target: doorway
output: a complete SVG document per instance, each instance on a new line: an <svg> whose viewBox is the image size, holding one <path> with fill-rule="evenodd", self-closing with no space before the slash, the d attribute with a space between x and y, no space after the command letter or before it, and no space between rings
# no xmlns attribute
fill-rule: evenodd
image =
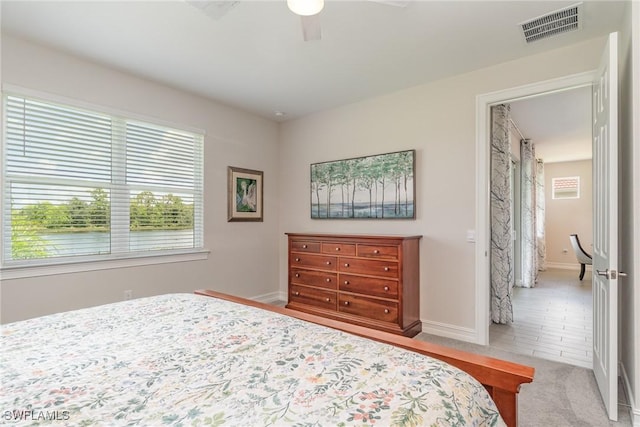
<svg viewBox="0 0 640 427"><path fill-rule="evenodd" d="M589 368L592 357L592 309L590 275L585 281L578 280L576 257L570 245L569 235L578 234L586 248L592 248L593 235L591 174L592 169L591 87L584 87L542 94L522 100L512 100L506 109L509 119L509 134L511 157L509 187L511 191L512 256L499 256L499 262L510 262L509 268L494 268L493 274L513 271L512 286L513 321L503 324L491 324L489 345L501 349ZM533 167L537 174L536 185L522 194L536 199L536 205L520 200L520 182L531 182L531 177L520 176L520 157L531 158L531 150L535 150L534 163L525 161L529 170ZM569 182L579 185L575 192L563 184ZM520 211L525 215L535 215L535 220L521 218ZM504 220L502 211L496 219L498 225ZM520 229L521 223L535 229ZM520 238L526 231L530 234L530 238ZM493 172L492 176L501 176L501 172ZM500 167L501 162L496 162L493 167Z"/></svg>
<svg viewBox="0 0 640 427"><path fill-rule="evenodd" d="M489 185L490 150L488 142L490 138L490 107L494 105L532 98L545 94L560 92L587 86L591 87L594 76L593 72L587 72L552 80L478 96L476 109L478 113L477 128L477 169L478 173L477 182L477 211L476 232L477 236L476 253L476 312L476 343L483 345L489 345L490 270L489 257L490 232Z"/></svg>

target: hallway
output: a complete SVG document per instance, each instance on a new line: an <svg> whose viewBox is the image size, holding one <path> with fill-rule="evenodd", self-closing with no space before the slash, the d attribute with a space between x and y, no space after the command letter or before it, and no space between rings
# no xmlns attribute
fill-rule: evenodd
<svg viewBox="0 0 640 427"><path fill-rule="evenodd" d="M513 299L514 323L506 325L491 324L490 329L490 346L500 349L588 368L592 368L592 296L591 273L587 272L582 282L578 279L579 271L550 269L540 273L536 288L514 288Z"/></svg>

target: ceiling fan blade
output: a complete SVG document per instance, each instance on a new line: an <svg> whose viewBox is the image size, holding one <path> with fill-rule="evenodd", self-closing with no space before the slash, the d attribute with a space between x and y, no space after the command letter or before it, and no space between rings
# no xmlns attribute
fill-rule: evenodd
<svg viewBox="0 0 640 427"><path fill-rule="evenodd" d="M404 8L405 7L409 4L411 0L368 0L372 2L393 6L400 7Z"/></svg>
<svg viewBox="0 0 640 427"><path fill-rule="evenodd" d="M301 16L301 21L304 41L319 40L321 39L321 35L320 14L305 16Z"/></svg>
<svg viewBox="0 0 640 427"><path fill-rule="evenodd" d="M198 9L203 13L209 17L215 20L219 19L225 15L234 8L241 2L237 1L228 1L206 0L185 0L188 4Z"/></svg>

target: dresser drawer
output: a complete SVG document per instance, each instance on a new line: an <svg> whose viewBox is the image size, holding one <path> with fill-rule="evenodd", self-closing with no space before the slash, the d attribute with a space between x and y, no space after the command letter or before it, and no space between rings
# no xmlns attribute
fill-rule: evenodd
<svg viewBox="0 0 640 427"><path fill-rule="evenodd" d="M342 273L363 274L375 276L387 277L398 278L398 263L390 260L375 260L352 258L341 258L339 264L338 270Z"/></svg>
<svg viewBox="0 0 640 427"><path fill-rule="evenodd" d="M378 258L393 259L398 259L398 246L372 245L358 244L357 249L357 256L362 257Z"/></svg>
<svg viewBox="0 0 640 427"><path fill-rule="evenodd" d="M337 243L329 242L323 242L321 248L321 252L327 254L332 254L344 256L356 256L356 245L354 244Z"/></svg>
<svg viewBox="0 0 640 427"><path fill-rule="evenodd" d="M310 270L292 269L291 272L291 283L296 284L308 285L330 289L337 289L337 274L327 272Z"/></svg>
<svg viewBox="0 0 640 427"><path fill-rule="evenodd" d="M398 322L398 307L397 303L369 298L344 294L340 294L337 311L361 316L377 320L394 323Z"/></svg>
<svg viewBox="0 0 640 427"><path fill-rule="evenodd" d="M398 283L397 281L358 276L344 274L340 274L339 279L339 290L367 295L396 299L398 298Z"/></svg>
<svg viewBox="0 0 640 427"><path fill-rule="evenodd" d="M308 254L300 254L296 253L290 255L290 264L291 268L301 267L318 268L316 269L330 270L335 271L337 263L337 257L333 256L316 255Z"/></svg>
<svg viewBox="0 0 640 427"><path fill-rule="evenodd" d="M291 241L291 250L297 252L301 252L320 253L321 244L320 242L302 241Z"/></svg>
<svg viewBox="0 0 640 427"><path fill-rule="evenodd" d="M337 300L336 296L336 292L295 285L290 285L289 302L294 302L332 310L336 310L336 304Z"/></svg>

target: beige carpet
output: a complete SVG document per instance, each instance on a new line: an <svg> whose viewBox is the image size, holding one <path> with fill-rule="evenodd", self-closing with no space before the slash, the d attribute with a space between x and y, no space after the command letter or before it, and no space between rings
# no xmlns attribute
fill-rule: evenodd
<svg viewBox="0 0 640 427"><path fill-rule="evenodd" d="M534 382L522 386L519 396L519 427L540 427L591 426L595 427L612 426L632 426L628 406L624 404L624 394L619 388L619 398L623 403L619 405L619 422L609 421L596 384L592 370L570 365L517 354L493 348L463 342L422 333L415 337L418 339L467 351L507 360L535 367Z"/></svg>

